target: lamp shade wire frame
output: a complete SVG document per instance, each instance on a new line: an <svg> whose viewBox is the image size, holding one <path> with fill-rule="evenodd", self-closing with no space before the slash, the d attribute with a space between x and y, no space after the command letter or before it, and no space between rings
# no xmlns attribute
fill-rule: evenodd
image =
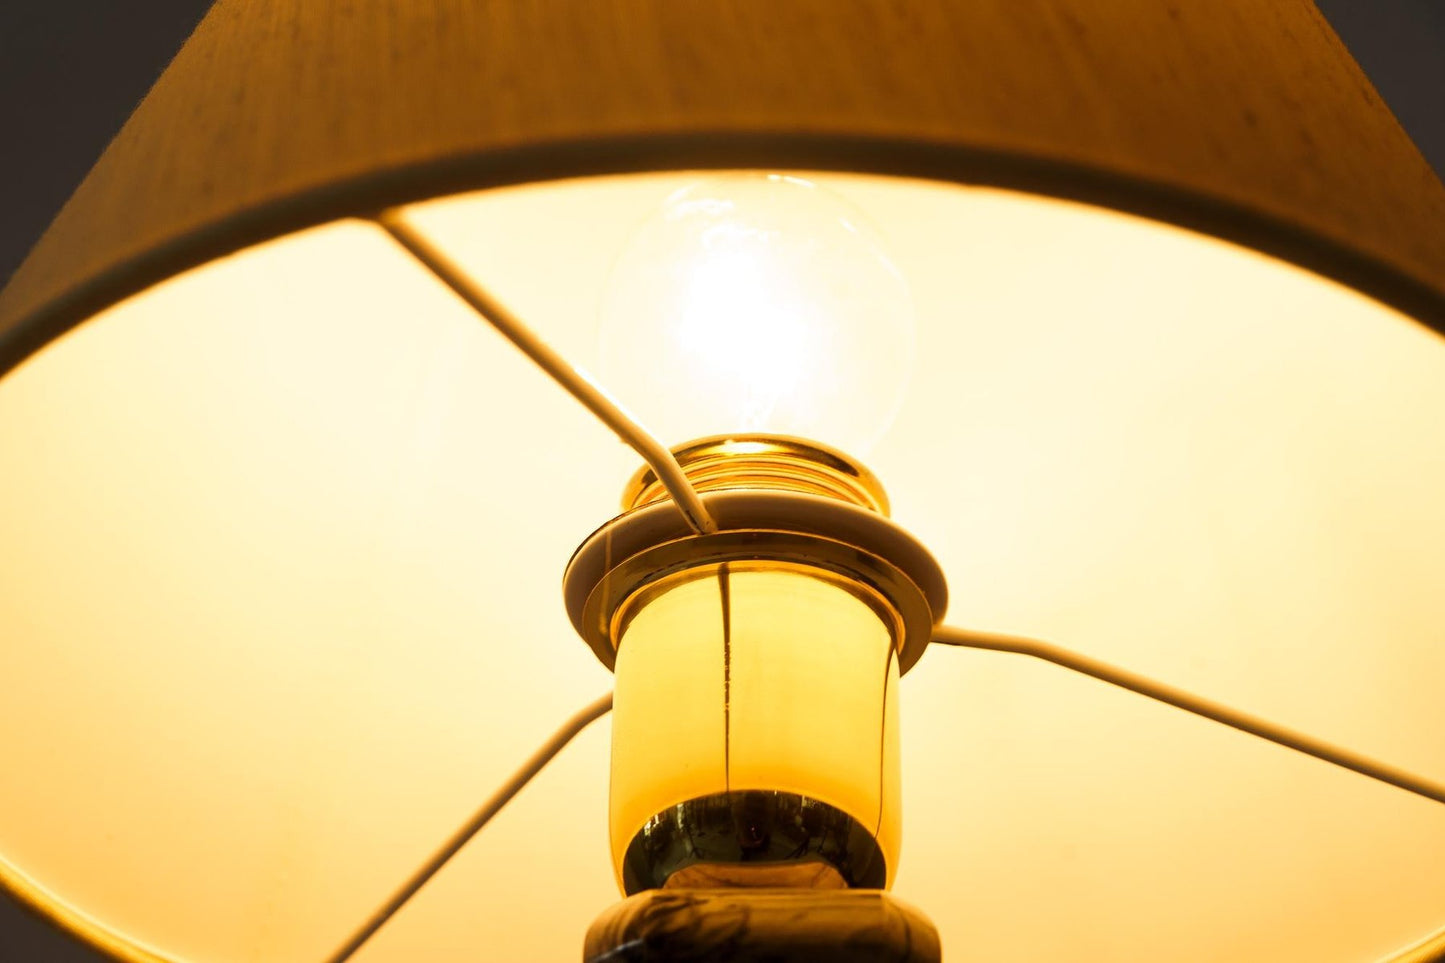
<svg viewBox="0 0 1445 963"><path fill-rule="evenodd" d="M1445 803L1445 786L1379 761L1101 661L1037 639L944 626L936 627L932 640L936 644L1028 655L1134 692L1441 803ZM325 963L345 963L420 890L454 856L582 730L612 709L613 696L608 692L569 718L431 857L328 958ZM1386 960L1432 960L1445 958L1445 931L1440 932Z"/></svg>
<svg viewBox="0 0 1445 963"><path fill-rule="evenodd" d="M1026 655L1055 664L1214 721L1440 803L1445 803L1445 785L1322 740L1113 665L1041 640L944 626L935 629L932 641L938 644Z"/></svg>
<svg viewBox="0 0 1445 963"><path fill-rule="evenodd" d="M326 959L326 963L345 963L413 897L454 856L576 736L590 724L611 710L614 700L611 692L585 706L565 722L461 827L438 848L435 853L332 954Z"/></svg>
<svg viewBox="0 0 1445 963"><path fill-rule="evenodd" d="M399 209L388 209L375 214L373 220L412 256L643 458L695 532L708 535L718 527L672 452L637 421L584 371L566 360L404 219ZM1042 640L942 626L934 629L933 643L1032 656L1128 690L1443 804L1445 786L1400 768ZM325 963L345 963L379 929L584 727L611 709L611 693L575 715Z"/></svg>
<svg viewBox="0 0 1445 963"><path fill-rule="evenodd" d="M399 209L388 209L375 215L374 220L403 248L432 273L500 333L639 454L652 469L696 534L712 534L718 528L672 452L647 430L584 371L565 359L404 219Z"/></svg>

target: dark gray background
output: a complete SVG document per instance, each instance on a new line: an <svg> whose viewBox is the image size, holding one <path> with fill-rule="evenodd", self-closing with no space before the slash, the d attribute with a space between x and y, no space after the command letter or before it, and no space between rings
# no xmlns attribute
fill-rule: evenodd
<svg viewBox="0 0 1445 963"><path fill-rule="evenodd" d="M8 277L202 15L211 0L0 0L0 281ZM1445 176L1445 0L1316 0L1435 170ZM99 963L103 957L78 945L0 895L0 963Z"/></svg>

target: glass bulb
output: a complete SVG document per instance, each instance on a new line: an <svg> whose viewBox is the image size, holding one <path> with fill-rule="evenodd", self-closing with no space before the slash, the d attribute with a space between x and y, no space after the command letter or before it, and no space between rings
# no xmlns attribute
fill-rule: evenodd
<svg viewBox="0 0 1445 963"><path fill-rule="evenodd" d="M603 384L632 409L649 429L671 446L706 435L761 431L819 440L854 454L864 454L886 431L901 406L914 364L914 313L908 285L865 220L843 198L804 179L776 174L746 173L708 178L674 192L634 233L616 261L602 304L599 373Z"/></svg>

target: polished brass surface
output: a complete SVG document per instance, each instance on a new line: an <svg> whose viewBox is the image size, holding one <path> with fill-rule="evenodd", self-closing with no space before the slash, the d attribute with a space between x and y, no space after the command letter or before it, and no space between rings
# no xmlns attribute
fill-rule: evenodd
<svg viewBox="0 0 1445 963"><path fill-rule="evenodd" d="M674 457L697 492L731 489L766 489L790 491L836 498L888 516L890 506L881 483L868 468L836 449L802 438L762 434L738 434L703 438L672 449ZM666 489L654 470L645 466L630 480L623 494L622 505L625 512L668 498Z"/></svg>
<svg viewBox="0 0 1445 963"><path fill-rule="evenodd" d="M770 963L941 963L941 940L932 922L916 909L882 891L709 888L649 890L608 908L588 929L583 954L585 963L656 963L685 960L689 963L741 963L766 960Z"/></svg>
<svg viewBox="0 0 1445 963"><path fill-rule="evenodd" d="M825 580L848 587L851 592L871 606L891 629L903 669L905 652L912 653L917 638L929 639L934 618L927 599L909 577L884 558L849 544L816 536L788 532L744 530L667 542L629 557L606 574L588 593L582 612L585 639L595 648L606 651L605 663L610 665L627 621L649 598L682 580L714 574L717 565L799 568Z"/></svg>
<svg viewBox="0 0 1445 963"><path fill-rule="evenodd" d="M668 889L736 888L824 889L829 890L848 889L847 882L834 866L822 861L800 861L780 863L695 863L672 873L663 887Z"/></svg>
<svg viewBox="0 0 1445 963"><path fill-rule="evenodd" d="M702 536L691 534L669 504L654 502L621 515L598 530L576 551L564 577L564 596L573 625L605 666L614 665L619 614L629 599L653 584L707 564L763 562L804 566L829 579L839 577L856 584L870 605L881 595L889 623L902 622L896 639L900 672L906 672L921 656L947 605L947 588L936 562L919 542L879 513L836 498L785 490L732 490L704 492L703 498L719 525L718 533Z"/></svg>
<svg viewBox="0 0 1445 963"><path fill-rule="evenodd" d="M828 875L815 872L817 862L832 867L847 887L882 888L888 875L884 855L872 833L842 810L802 795L775 791L749 790L720 793L683 802L653 816L634 837L624 857L622 875L627 894L667 886L674 875L693 867L726 864L733 886L777 886L779 868L792 867L792 875L811 881L828 881ZM716 878L723 878L714 868L709 871Z"/></svg>

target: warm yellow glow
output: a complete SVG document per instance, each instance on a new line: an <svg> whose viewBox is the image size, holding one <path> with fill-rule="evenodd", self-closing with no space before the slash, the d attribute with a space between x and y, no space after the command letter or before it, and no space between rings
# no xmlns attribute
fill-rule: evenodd
<svg viewBox="0 0 1445 963"><path fill-rule="evenodd" d="M839 586L795 572L741 572L732 574L732 712L730 785L735 788L763 788L789 791L816 798L848 813L876 835L888 861L890 882L898 866L900 833L897 692L898 673L891 632L872 608Z"/></svg>
<svg viewBox="0 0 1445 963"><path fill-rule="evenodd" d="M611 794L612 853L617 870L627 846L647 819L682 801L727 791L770 790L797 793L828 804L849 814L878 839L888 862L890 880L897 864L899 840L897 670L891 631L870 606L841 586L794 569L739 570L735 564L728 573L729 632L724 636L722 591L716 574L687 581L647 601L627 627L617 651Z"/></svg>
<svg viewBox="0 0 1445 963"><path fill-rule="evenodd" d="M566 716L613 684L566 622L557 583L575 544L613 511L637 459L374 230L354 221L295 236L211 264L109 310L0 383L0 858L63 901L170 957L203 963L320 960ZM894 517L933 548L951 579L953 617L981 628L1037 634L1441 779L1445 777L1445 592L1440 591L1445 515L1445 343L1377 304L1291 267L1196 235L1080 206L989 190L820 174L813 178L866 214L910 287L918 319L917 368L895 422L867 460L889 489ZM1106 959L1357 961L1381 956L1445 922L1442 808L1044 665L999 655L930 652L899 686L907 832L894 892L930 913L948 945L989 960ZM616 888L608 852L606 724L584 734L361 954L363 963L433 959L566 960ZM600 311L614 261L641 219L694 177L658 175L479 193L417 208L414 221L568 356L597 370ZM648 422L669 400L608 386Z"/></svg>
<svg viewBox="0 0 1445 963"><path fill-rule="evenodd" d="M736 173L705 178L676 190L655 206L620 248L603 296L600 335L600 374L607 383L626 386L626 397L646 401L665 396L669 403L653 408L650 428L670 445L727 432L765 432L809 437L860 456L870 450L892 422L905 395L914 365L914 315L908 286L864 215L835 192L802 178L763 173Z"/></svg>
<svg viewBox="0 0 1445 963"><path fill-rule="evenodd" d="M620 859L638 829L653 815L681 801L727 791L727 776L725 740L723 634L720 593L716 579L700 578L677 586L638 613L619 646L614 697L613 738L609 823L613 863L620 877Z"/></svg>
<svg viewBox="0 0 1445 963"><path fill-rule="evenodd" d="M178 959L220 963L322 958L569 713L580 694L605 692L612 679L578 644L557 600L557 576L578 535L612 510L617 483L635 466L587 417L369 227L341 223L215 264L124 305L0 383L0 680L0 856L104 924ZM595 889L607 895L605 750L585 772L564 829L553 814L517 805L484 848L486 861L512 862L508 832L535 839L527 858L556 864L592 850ZM539 496L554 500L549 534L516 508ZM512 459L547 432L582 436L573 444ZM606 466L609 485L594 488L574 477L578 463ZM524 923L539 911L519 895L507 914ZM528 418L490 426L495 410L526 409ZM497 922L500 953L526 957ZM589 919L598 901L583 891L575 912Z"/></svg>

